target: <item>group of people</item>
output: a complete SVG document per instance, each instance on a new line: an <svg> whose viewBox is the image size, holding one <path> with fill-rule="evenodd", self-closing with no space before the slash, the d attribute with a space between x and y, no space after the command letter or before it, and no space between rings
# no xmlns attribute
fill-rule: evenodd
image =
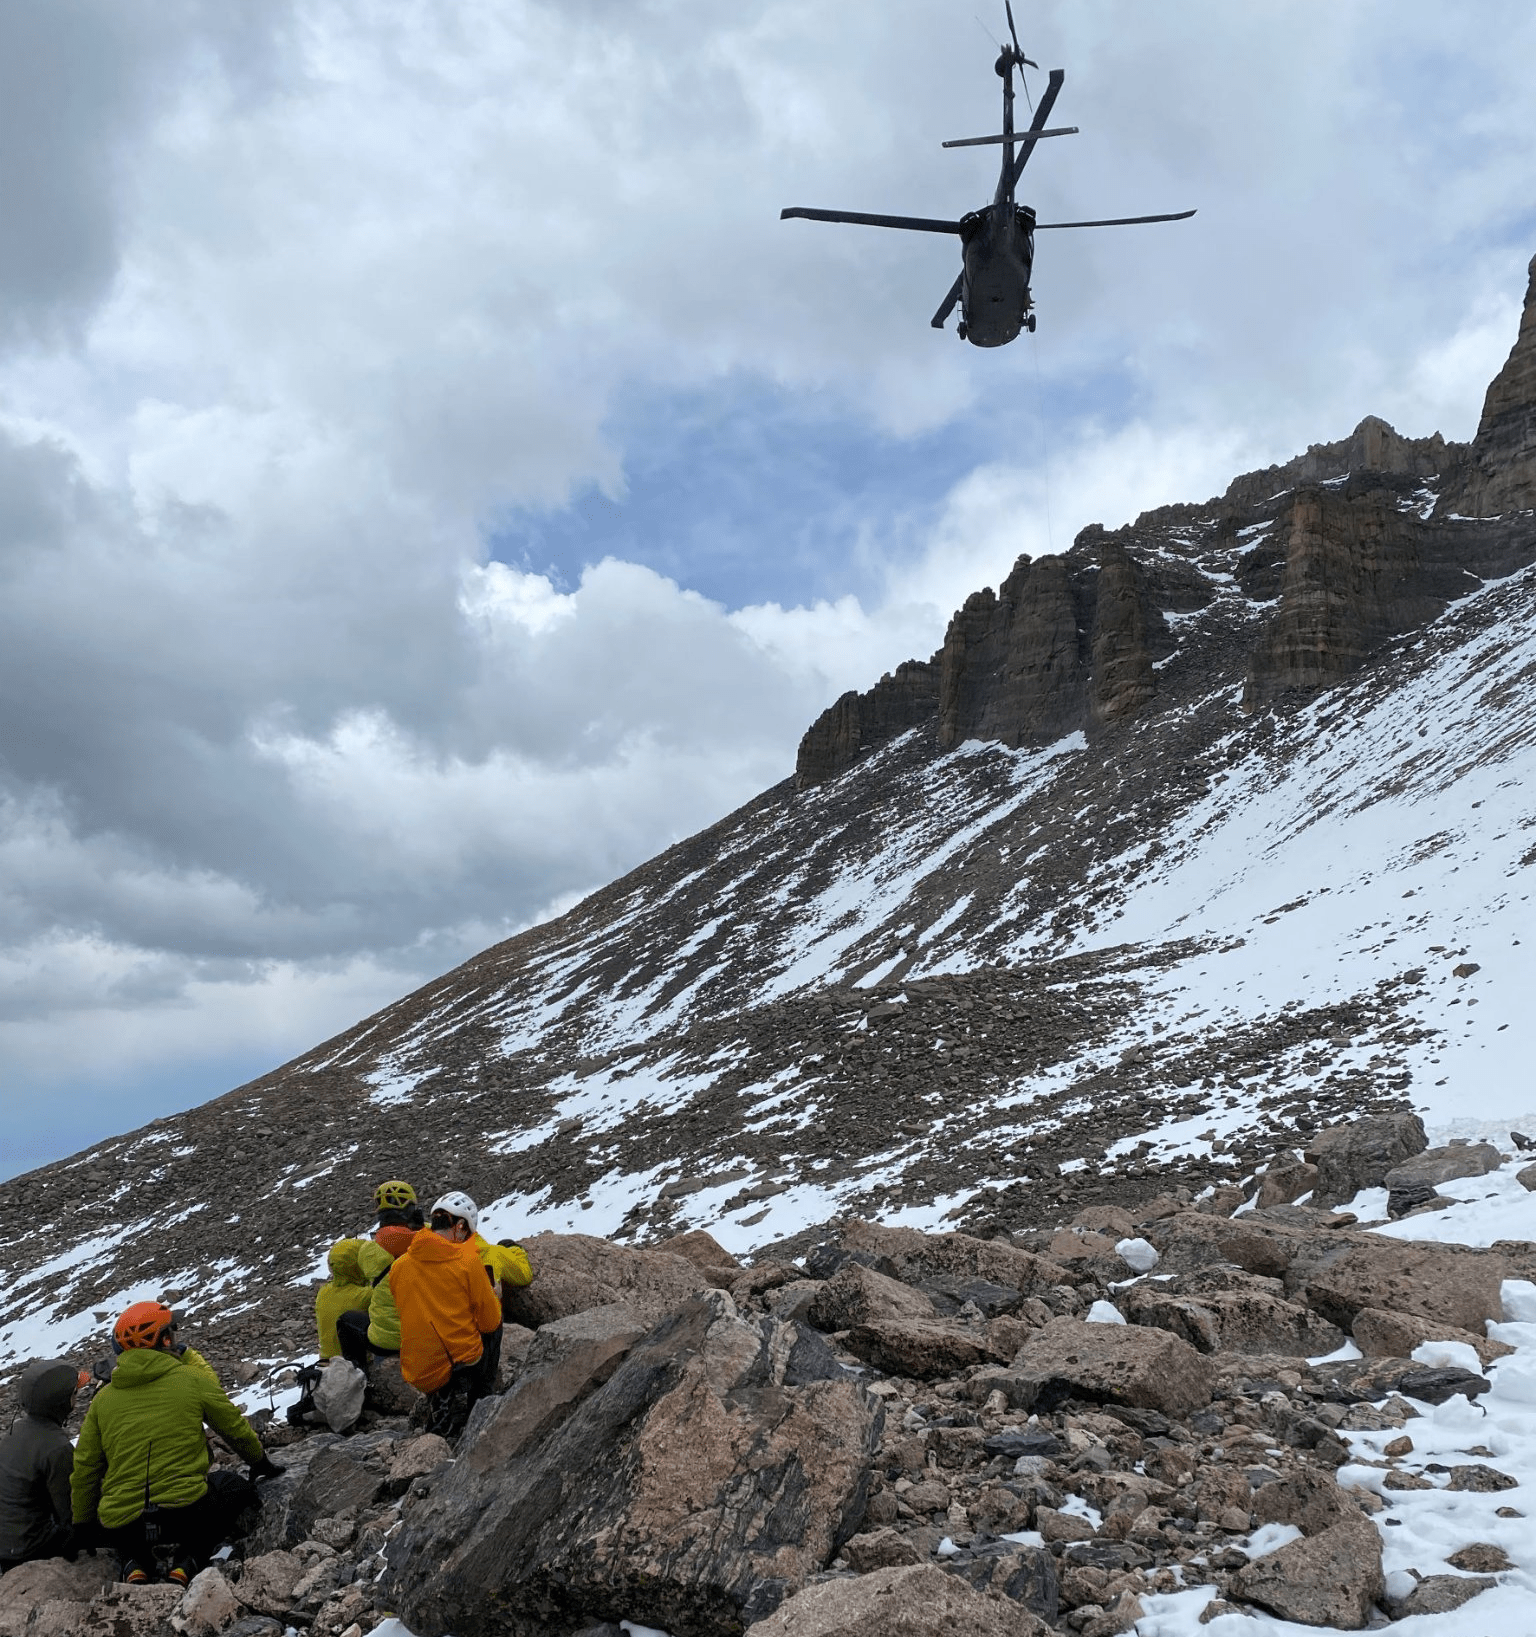
<svg viewBox="0 0 1536 1637"><path fill-rule="evenodd" d="M132 1303L117 1319L113 1331L114 1362L108 1382L92 1397L75 1446L65 1431L78 1393L93 1377L64 1359L36 1360L28 1365L17 1384L22 1413L0 1445L0 1572L31 1560L105 1547L118 1553L125 1581L138 1584L153 1578L158 1547L171 1552L170 1581L185 1585L257 1500L256 1482L280 1474L249 1422L225 1394L214 1371L196 1350L178 1343L176 1315L160 1301ZM217 1432L248 1465L248 1476L212 1470L204 1425Z"/></svg>
<svg viewBox="0 0 1536 1637"><path fill-rule="evenodd" d="M321 1361L340 1355L365 1373L380 1356L397 1356L403 1380L427 1397L427 1428L451 1437L461 1430L475 1402L496 1389L500 1363L504 1292L530 1284L533 1275L526 1253L512 1240L491 1243L479 1233L479 1208L465 1192L443 1194L425 1216L410 1183L391 1179L374 1192L378 1222L370 1239L340 1239L327 1254L330 1278L316 1296L316 1313Z"/></svg>
<svg viewBox="0 0 1536 1637"><path fill-rule="evenodd" d="M66 1432L79 1393L93 1377L64 1359L34 1360L16 1384L21 1413L0 1444L0 1574L23 1562L103 1547L117 1552L125 1581L136 1583L154 1578L158 1554L169 1553L168 1579L185 1585L259 1499L257 1482L281 1473L202 1355L177 1341L177 1317L161 1302L138 1301L126 1309L114 1324L110 1379L92 1397L76 1444ZM371 1237L340 1239L328 1253L330 1277L316 1296L321 1361L340 1356L366 1372L378 1356L397 1355L404 1380L426 1396L428 1428L451 1436L461 1430L474 1403L497 1388L503 1316L501 1293L532 1281L527 1255L510 1239L492 1245L479 1234L479 1208L464 1192L445 1193L424 1216L411 1184L394 1179L374 1192L378 1221ZM248 1466L248 1476L212 1469L205 1427L214 1430Z"/></svg>

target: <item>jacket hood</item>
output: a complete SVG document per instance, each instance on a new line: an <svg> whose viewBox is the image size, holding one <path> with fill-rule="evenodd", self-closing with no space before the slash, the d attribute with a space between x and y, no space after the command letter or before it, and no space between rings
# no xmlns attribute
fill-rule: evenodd
<svg viewBox="0 0 1536 1637"><path fill-rule="evenodd" d="M358 1260L358 1253L365 1241L355 1238L339 1240L331 1248L328 1254L328 1268L333 1278L340 1284L364 1285L369 1282Z"/></svg>
<svg viewBox="0 0 1536 1637"><path fill-rule="evenodd" d="M466 1254L475 1255L473 1245L467 1242L462 1244L447 1239L432 1230L422 1230L412 1242L408 1254L418 1261L433 1262L449 1262L463 1258Z"/></svg>
<svg viewBox="0 0 1536 1637"><path fill-rule="evenodd" d="M109 1384L113 1387L131 1389L159 1379L170 1372L183 1367L183 1360L177 1354L160 1350L136 1348L127 1350L119 1356Z"/></svg>
<svg viewBox="0 0 1536 1637"><path fill-rule="evenodd" d="M62 1359L36 1360L27 1366L18 1381L18 1397L22 1407L27 1413L62 1424L67 1420L78 1373L75 1366Z"/></svg>
<svg viewBox="0 0 1536 1637"><path fill-rule="evenodd" d="M415 1240L422 1231L400 1224L389 1224L378 1229L372 1237L393 1257L398 1258Z"/></svg>

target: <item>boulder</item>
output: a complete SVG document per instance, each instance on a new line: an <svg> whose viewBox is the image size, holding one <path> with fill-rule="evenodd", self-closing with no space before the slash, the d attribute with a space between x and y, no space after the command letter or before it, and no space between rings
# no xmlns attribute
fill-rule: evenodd
<svg viewBox="0 0 1536 1637"><path fill-rule="evenodd" d="M1318 1356L1336 1350L1344 1340L1342 1331L1312 1310L1261 1290L1213 1292L1196 1297L1167 1294L1156 1285L1138 1284L1122 1298L1129 1322L1169 1330L1203 1353L1282 1354L1294 1357Z"/></svg>
<svg viewBox="0 0 1536 1637"><path fill-rule="evenodd" d="M821 1285L807 1315L812 1324L824 1331L841 1331L865 1324L876 1324L913 1319L932 1321L935 1316L934 1303L923 1293L857 1262L849 1261L843 1264L832 1277Z"/></svg>
<svg viewBox="0 0 1536 1637"><path fill-rule="evenodd" d="M22 1637L33 1613L47 1603L76 1605L78 1619L91 1599L111 1585L115 1577L115 1562L108 1553L85 1554L72 1564L59 1557L24 1563L6 1573L0 1583L0 1637Z"/></svg>
<svg viewBox="0 0 1536 1637"><path fill-rule="evenodd" d="M276 1617L286 1615L292 1606L295 1588L308 1570L305 1561L294 1551L278 1550L247 1559L243 1564L235 1592L240 1604L258 1614Z"/></svg>
<svg viewBox="0 0 1536 1637"><path fill-rule="evenodd" d="M1356 1313L1368 1308L1413 1315L1481 1334L1486 1321L1503 1319L1501 1283L1511 1272L1503 1256L1456 1245L1393 1239L1374 1234L1345 1234L1315 1240L1287 1271L1286 1288L1339 1327L1351 1330Z"/></svg>
<svg viewBox="0 0 1536 1637"><path fill-rule="evenodd" d="M1419 1581L1408 1597L1390 1600L1387 1608L1394 1619L1401 1620L1420 1615L1444 1614L1459 1608L1476 1596L1498 1585L1497 1580L1487 1577L1440 1574L1428 1576Z"/></svg>
<svg viewBox="0 0 1536 1637"><path fill-rule="evenodd" d="M886 1258L902 1282L925 1288L930 1281L958 1278L981 1279L998 1286L1016 1290L1023 1296L1042 1295L1059 1285L1076 1283L1080 1276L1048 1258L1018 1248L1003 1240L984 1240L962 1233L928 1234L911 1228L887 1227L855 1220L844 1227L841 1239L844 1248Z"/></svg>
<svg viewBox="0 0 1536 1637"><path fill-rule="evenodd" d="M1217 1376L1209 1361L1186 1342L1166 1331L1131 1325L1102 1325L1064 1317L1055 1319L1029 1340L1013 1361L1013 1369L1044 1382L1063 1382L1074 1395L1158 1411L1177 1418L1208 1405Z"/></svg>
<svg viewBox="0 0 1536 1637"><path fill-rule="evenodd" d="M1027 1609L998 1592L979 1592L964 1580L931 1564L907 1568L888 1568L854 1578L825 1581L797 1593L770 1615L749 1627L746 1637L957 1637L1049 1637L1050 1628Z"/></svg>
<svg viewBox="0 0 1536 1637"><path fill-rule="evenodd" d="M931 1380L959 1374L979 1364L999 1362L987 1333L976 1333L934 1320L900 1319L859 1325L848 1331L841 1339L848 1351L884 1373L920 1380Z"/></svg>
<svg viewBox="0 0 1536 1637"><path fill-rule="evenodd" d="M1304 1152L1304 1161L1317 1167L1318 1174L1312 1200L1318 1206L1335 1206L1349 1201L1359 1190L1383 1185L1388 1172L1428 1147L1421 1118L1411 1113L1366 1117L1315 1135Z"/></svg>
<svg viewBox="0 0 1536 1637"><path fill-rule="evenodd" d="M1419 1188L1435 1189L1441 1183L1459 1178L1483 1175L1497 1169L1503 1164L1504 1156L1492 1143L1481 1142L1456 1144L1425 1150L1391 1169L1383 1180L1389 1191Z"/></svg>
<svg viewBox="0 0 1536 1637"><path fill-rule="evenodd" d="M187 1588L179 1612L179 1618L187 1637L215 1637L234 1623L239 1613L237 1601L228 1581L217 1567L207 1567L194 1576Z"/></svg>
<svg viewBox="0 0 1536 1637"><path fill-rule="evenodd" d="M395 1495L403 1493L413 1480L434 1471L452 1456L452 1447L447 1440L436 1434L425 1433L401 1442L393 1453L387 1476L390 1492Z"/></svg>
<svg viewBox="0 0 1536 1637"><path fill-rule="evenodd" d="M1257 1224L1250 1218L1227 1218L1187 1209L1144 1225L1145 1236L1159 1252L1159 1271L1172 1274L1229 1262L1252 1274L1271 1277L1283 1276L1295 1255L1302 1236L1295 1229L1277 1224Z"/></svg>
<svg viewBox="0 0 1536 1637"><path fill-rule="evenodd" d="M549 1322L599 1307L621 1303L629 1306L647 1328L710 1284L690 1258L664 1249L631 1249L588 1235L542 1234L523 1242L537 1276L529 1286L504 1294L503 1309L508 1319L535 1329Z"/></svg>
<svg viewBox="0 0 1536 1637"><path fill-rule="evenodd" d="M78 1623L50 1624L49 1617L56 1610L66 1613L77 1605L44 1604L38 1611L27 1637L157 1637L171 1629L169 1622L182 1601L183 1589L174 1585L114 1585L98 1593L75 1619Z"/></svg>
<svg viewBox="0 0 1536 1637"><path fill-rule="evenodd" d="M740 1262L722 1247L714 1237L702 1228L669 1237L657 1248L674 1255L682 1256L703 1272L733 1275L742 1272Z"/></svg>
<svg viewBox="0 0 1536 1637"><path fill-rule="evenodd" d="M626 1303L607 1305L547 1323L539 1329L517 1380L498 1404L486 1404L483 1419L471 1424L464 1456L474 1471L485 1474L545 1437L564 1421L572 1410L612 1376L627 1353L644 1334L646 1327Z"/></svg>
<svg viewBox="0 0 1536 1637"><path fill-rule="evenodd" d="M1384 1589L1381 1537L1374 1524L1362 1516L1341 1521L1317 1534L1299 1539L1249 1564L1232 1578L1230 1596L1301 1624L1354 1630L1364 1628Z"/></svg>
<svg viewBox="0 0 1536 1637"><path fill-rule="evenodd" d="M364 1508L384 1498L387 1486L386 1469L369 1451L344 1442L324 1448L315 1455L289 1503L286 1539L293 1545L306 1538L317 1519ZM252 1605L260 1612L274 1614L281 1611Z"/></svg>
<svg viewBox="0 0 1536 1637"><path fill-rule="evenodd" d="M1302 1469L1278 1481L1264 1484L1254 1492L1251 1505L1254 1524L1283 1523L1299 1527L1306 1536L1321 1534L1341 1521L1352 1520L1360 1516L1359 1510L1344 1495L1331 1475L1310 1469Z"/></svg>
<svg viewBox="0 0 1536 1637"><path fill-rule="evenodd" d="M1351 1335L1363 1354L1368 1357L1409 1358L1417 1347L1428 1341L1453 1341L1472 1346L1485 1367L1495 1359L1513 1353L1514 1349L1507 1344L1492 1340L1481 1334L1410 1314L1365 1307L1355 1314Z"/></svg>
<svg viewBox="0 0 1536 1637"><path fill-rule="evenodd" d="M855 1535L843 1547L843 1556L854 1573L864 1574L878 1569L914 1565L921 1561L920 1554L908 1536L893 1527L883 1527L871 1532Z"/></svg>
<svg viewBox="0 0 1536 1637"><path fill-rule="evenodd" d="M1256 1199L1257 1208L1262 1209L1276 1205L1292 1203L1316 1190L1319 1174L1317 1166L1308 1163L1293 1151L1284 1151L1273 1159L1262 1174Z"/></svg>
<svg viewBox="0 0 1536 1637"><path fill-rule="evenodd" d="M381 1356L371 1359L368 1370L367 1405L381 1414L391 1416L410 1416L421 1397L417 1390L404 1380L398 1356Z"/></svg>
<svg viewBox="0 0 1536 1637"><path fill-rule="evenodd" d="M553 1427L529 1422L518 1408L523 1382L496 1407L467 1457L454 1463L429 1495L414 1500L389 1543L387 1590L407 1627L471 1637L539 1637L550 1629L577 1629L578 1618L634 1621L706 1637L723 1637L768 1614L832 1558L861 1522L884 1411L836 1362L817 1333L767 1317L748 1323L723 1293L709 1291L690 1300L631 1348L610 1377ZM503 1416L520 1428L510 1443L500 1432Z"/></svg>
<svg viewBox="0 0 1536 1637"><path fill-rule="evenodd" d="M1024 1546L1009 1542L998 1542L977 1549L970 1561L952 1569L978 1591L1000 1592L1047 1623L1055 1623L1059 1610L1059 1581L1055 1557L1049 1550Z"/></svg>

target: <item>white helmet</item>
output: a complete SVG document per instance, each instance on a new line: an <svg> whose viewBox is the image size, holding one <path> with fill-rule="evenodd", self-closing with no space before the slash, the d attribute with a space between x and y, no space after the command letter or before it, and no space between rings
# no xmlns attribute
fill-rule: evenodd
<svg viewBox="0 0 1536 1637"><path fill-rule="evenodd" d="M474 1201L466 1193L455 1191L444 1195L437 1200L432 1207L432 1213L444 1212L467 1223L472 1234L478 1229L479 1211Z"/></svg>

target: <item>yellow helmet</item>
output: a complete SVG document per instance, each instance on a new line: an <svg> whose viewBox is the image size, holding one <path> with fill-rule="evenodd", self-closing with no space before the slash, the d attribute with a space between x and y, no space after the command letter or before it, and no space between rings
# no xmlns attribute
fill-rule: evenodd
<svg viewBox="0 0 1536 1637"><path fill-rule="evenodd" d="M412 1186L407 1182L400 1180L392 1180L381 1183L376 1190L375 1199L376 1209L381 1211L387 1209L402 1210L417 1202L417 1196Z"/></svg>

